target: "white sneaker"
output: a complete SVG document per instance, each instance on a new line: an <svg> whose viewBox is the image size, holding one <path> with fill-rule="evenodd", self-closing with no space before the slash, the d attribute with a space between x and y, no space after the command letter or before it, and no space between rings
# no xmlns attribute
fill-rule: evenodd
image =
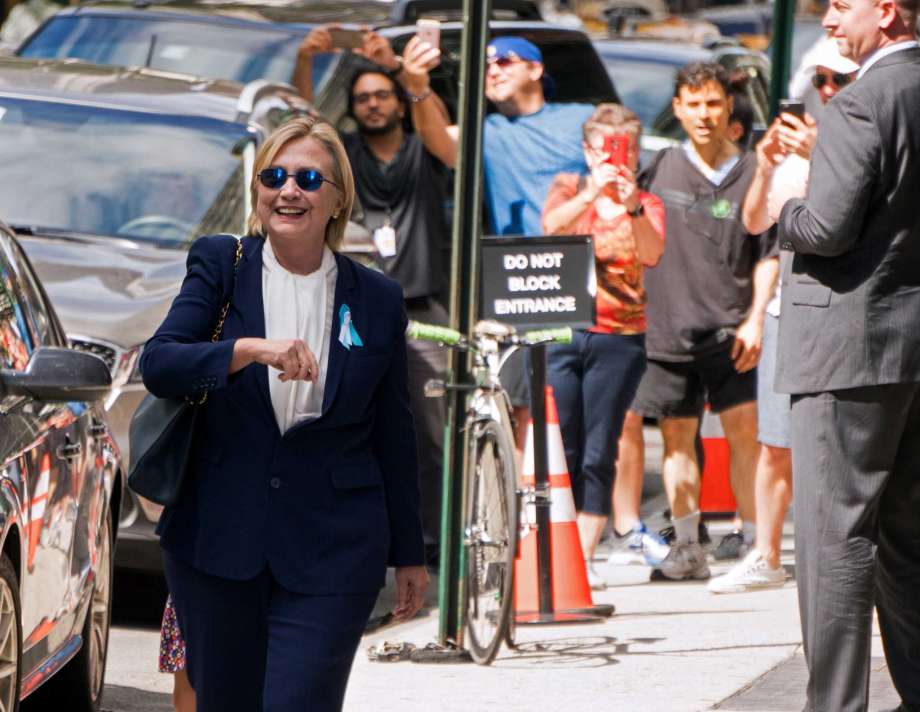
<svg viewBox="0 0 920 712"><path fill-rule="evenodd" d="M605 590L608 586L605 578L598 573L591 562L585 561L588 582L591 589L597 591Z"/></svg>
<svg viewBox="0 0 920 712"><path fill-rule="evenodd" d="M771 568L757 549L752 549L742 561L737 564L725 574L711 580L707 586L709 591L714 594L727 593L735 593L767 588L781 587L785 583L786 574L783 567Z"/></svg>
<svg viewBox="0 0 920 712"><path fill-rule="evenodd" d="M668 554L657 568L665 578L675 580L693 579L698 580L710 578L710 571L705 552L697 541L691 543L676 543L672 545Z"/></svg>

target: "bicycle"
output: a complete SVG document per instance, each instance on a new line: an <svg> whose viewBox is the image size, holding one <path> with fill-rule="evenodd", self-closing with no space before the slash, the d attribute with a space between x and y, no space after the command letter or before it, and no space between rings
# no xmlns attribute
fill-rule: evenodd
<svg viewBox="0 0 920 712"><path fill-rule="evenodd" d="M406 332L409 338L432 341L473 355L473 384L448 384L433 379L425 385L426 397L441 397L451 390L469 390L464 428L467 452L467 476L464 480L463 549L461 568L465 570L465 620L468 637L468 649L475 663L487 665L493 661L503 640L513 648L513 621L511 615L513 601L514 563L517 553L521 491L518 486L520 476L514 445L513 413L509 397L499 381L499 371L511 354L519 348L551 343L569 343L573 335L570 328L538 330L517 334L514 327L493 321L479 321L470 339L455 330L411 321Z"/></svg>

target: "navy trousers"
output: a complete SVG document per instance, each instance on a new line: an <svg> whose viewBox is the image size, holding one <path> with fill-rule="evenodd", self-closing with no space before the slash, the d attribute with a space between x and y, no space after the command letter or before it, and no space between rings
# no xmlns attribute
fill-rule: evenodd
<svg viewBox="0 0 920 712"><path fill-rule="evenodd" d="M550 346L547 351L547 381L553 388L558 411L569 473L572 479L573 493L577 510L600 515L609 515L611 510L611 494L619 440L625 415L632 402L645 368L644 335L622 335L576 331L570 344Z"/></svg>
<svg viewBox="0 0 920 712"><path fill-rule="evenodd" d="M164 551L165 572L187 650L187 674L196 693L196 712L340 712L353 659L377 595L309 596L282 589L268 569L254 579L240 582L204 574Z"/></svg>

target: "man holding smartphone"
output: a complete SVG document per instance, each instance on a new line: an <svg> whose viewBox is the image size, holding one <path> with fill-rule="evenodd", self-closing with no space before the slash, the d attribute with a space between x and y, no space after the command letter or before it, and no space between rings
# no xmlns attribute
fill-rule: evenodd
<svg viewBox="0 0 920 712"><path fill-rule="evenodd" d="M483 153L487 215L491 234L537 236L542 234L541 213L553 178L560 173L588 174L582 147L582 126L594 111L593 105L552 103L546 100L545 88L552 81L545 73L542 54L538 47L523 37L504 36L493 39L488 46L485 94L498 110L485 118ZM422 102L412 119L431 151L452 168L457 156L459 130L436 105ZM510 394L518 426L518 447L522 448L529 415L529 394L523 354L519 352L509 359L500 377ZM429 74L430 65L405 63L407 90L417 96L431 93Z"/></svg>
<svg viewBox="0 0 920 712"><path fill-rule="evenodd" d="M449 234L445 209L449 172L418 134L407 131L408 114L421 102L445 110L437 97L406 94L402 64L384 37L370 31L363 33L362 47L352 50L370 61L354 73L349 86L348 113L357 125L358 132L342 136L355 178L355 187L364 225L372 234L381 270L402 285L408 318L446 326L449 317L442 301L447 285L445 239ZM425 341L408 341L408 357L410 404L416 423L424 531L428 564L435 565L439 551L443 438L446 409L445 399L424 398L424 383L430 379L443 378L446 371L446 351ZM341 48L336 42L343 39L337 27L327 26L313 29L302 45L294 81L303 97L312 102L312 56ZM416 52L406 64L432 62L438 50ZM354 44L354 37L344 35L345 44ZM412 38L409 48L418 47L418 38Z"/></svg>
<svg viewBox="0 0 920 712"><path fill-rule="evenodd" d="M791 394L796 568L805 657L808 664L807 709L816 712L862 712L867 709L874 605L889 671L906 712L920 709L920 446L920 226L917 206L920 184L920 49L915 36L920 3L916 0L832 0L822 23L842 53L860 65L857 79L827 103L812 158L807 192L783 182L774 186L767 209L795 254L784 272L776 389Z"/></svg>

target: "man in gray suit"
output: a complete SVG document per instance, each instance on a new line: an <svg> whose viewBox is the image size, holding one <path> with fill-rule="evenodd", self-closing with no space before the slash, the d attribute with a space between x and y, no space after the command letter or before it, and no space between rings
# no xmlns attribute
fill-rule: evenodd
<svg viewBox="0 0 920 712"><path fill-rule="evenodd" d="M776 187L770 201L770 212L779 217L780 238L795 254L784 278L776 390L792 393L793 444L797 579L806 658L809 667L808 710L812 712L862 712L867 709L872 604L876 604L888 668L903 702L899 710L920 711L920 54L915 35L919 0L831 0L824 22L842 52L860 65L858 79L827 104L813 157L807 197L789 199L792 186Z"/></svg>

